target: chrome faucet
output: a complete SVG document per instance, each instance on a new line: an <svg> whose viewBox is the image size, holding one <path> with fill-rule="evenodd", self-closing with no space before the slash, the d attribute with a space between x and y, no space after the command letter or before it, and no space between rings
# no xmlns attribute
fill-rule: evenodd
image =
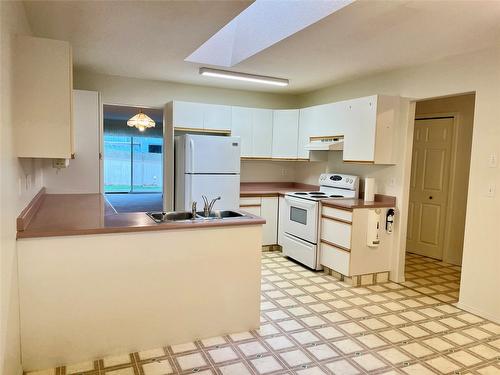
<svg viewBox="0 0 500 375"><path fill-rule="evenodd" d="M216 201L221 199L221 197L220 196L209 201L208 198L204 195L202 195L202 197L204 201L204 215L205 217L209 217L212 211L212 209Z"/></svg>
<svg viewBox="0 0 500 375"><path fill-rule="evenodd" d="M192 219L194 220L196 218L197 214L197 203L198 202L194 201L192 203Z"/></svg>

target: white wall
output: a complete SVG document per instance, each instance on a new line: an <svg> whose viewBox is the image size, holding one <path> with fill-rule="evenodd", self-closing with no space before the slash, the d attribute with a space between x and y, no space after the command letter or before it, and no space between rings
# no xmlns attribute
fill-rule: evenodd
<svg viewBox="0 0 500 375"><path fill-rule="evenodd" d="M487 197L487 186L493 184L500 187L500 169L488 167L489 155L494 151L500 156L500 128L499 124L500 112L500 46L470 54L452 57L417 67L380 74L332 86L302 95L299 104L306 106L374 94L398 95L418 99L430 98L462 93L476 92L476 97L468 197L461 287L459 303L463 307L496 321L500 321L500 299L497 294L500 287L500 233L498 223L498 217L500 213L500 200L498 189L495 197ZM389 192L394 189L409 190L407 185L391 187L390 177L396 167L356 166L345 165L335 158L323 167L329 169L342 169L363 175L375 174L379 176L379 192ZM312 177L307 166L299 167L297 178L301 182L310 182ZM408 148L403 150L404 155L412 150ZM394 181L400 185L403 181Z"/></svg>
<svg viewBox="0 0 500 375"><path fill-rule="evenodd" d="M1 71L0 76L1 103L0 138L0 268L0 374L22 374L20 353L19 322L19 310L17 274L16 229L16 218L19 213L39 190L42 185L41 167L39 162L30 159L18 160L14 153L13 128L15 124L14 114L11 109L12 75L11 55L13 34L31 34L25 15L23 3L0 1L0 33L1 37L0 62Z"/></svg>

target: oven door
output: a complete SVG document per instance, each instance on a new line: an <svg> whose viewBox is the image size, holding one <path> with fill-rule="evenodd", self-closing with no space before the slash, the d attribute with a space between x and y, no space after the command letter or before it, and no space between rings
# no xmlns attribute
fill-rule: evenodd
<svg viewBox="0 0 500 375"><path fill-rule="evenodd" d="M285 196L285 206L283 222L283 231L301 239L305 240L316 245L317 242L318 230L318 209L319 203L289 196Z"/></svg>

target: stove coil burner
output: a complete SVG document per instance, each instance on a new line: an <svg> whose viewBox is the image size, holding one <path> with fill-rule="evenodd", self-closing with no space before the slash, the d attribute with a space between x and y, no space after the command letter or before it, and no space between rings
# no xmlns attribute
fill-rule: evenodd
<svg viewBox="0 0 500 375"><path fill-rule="evenodd" d="M340 195L331 195L328 197L333 198L344 198L344 196Z"/></svg>
<svg viewBox="0 0 500 375"><path fill-rule="evenodd" d="M310 195L327 195L323 192L315 191L317 192L309 192Z"/></svg>
<svg viewBox="0 0 500 375"><path fill-rule="evenodd" d="M306 195L309 193L303 192L297 192L293 194L297 195Z"/></svg>

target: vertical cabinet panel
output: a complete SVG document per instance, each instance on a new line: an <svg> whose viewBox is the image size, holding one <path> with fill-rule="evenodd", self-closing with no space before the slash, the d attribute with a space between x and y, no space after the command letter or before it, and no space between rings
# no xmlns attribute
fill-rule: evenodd
<svg viewBox="0 0 500 375"><path fill-rule="evenodd" d="M252 109L252 156L255 157L272 158L273 130L273 111L268 109Z"/></svg>
<svg viewBox="0 0 500 375"><path fill-rule="evenodd" d="M261 216L266 220L266 224L263 227L263 245L272 245L277 244L278 224L278 197L262 197L261 206Z"/></svg>
<svg viewBox="0 0 500 375"><path fill-rule="evenodd" d="M232 107L232 129L231 134L235 136L239 136L241 139L241 157L248 157L252 156L253 145L252 124L252 109L243 107Z"/></svg>
<svg viewBox="0 0 500 375"><path fill-rule="evenodd" d="M204 114L203 125L204 129L229 130L231 130L231 106L221 105L217 105L209 104L205 106L204 110Z"/></svg>
<svg viewBox="0 0 500 375"><path fill-rule="evenodd" d="M179 101L175 101L173 108L173 123L175 127L189 128L198 129L204 129L204 108L205 104L199 103L185 102Z"/></svg>
<svg viewBox="0 0 500 375"><path fill-rule="evenodd" d="M290 110L277 110L273 111L273 117L272 158L297 158L298 152L299 115L299 110L294 109Z"/></svg>

